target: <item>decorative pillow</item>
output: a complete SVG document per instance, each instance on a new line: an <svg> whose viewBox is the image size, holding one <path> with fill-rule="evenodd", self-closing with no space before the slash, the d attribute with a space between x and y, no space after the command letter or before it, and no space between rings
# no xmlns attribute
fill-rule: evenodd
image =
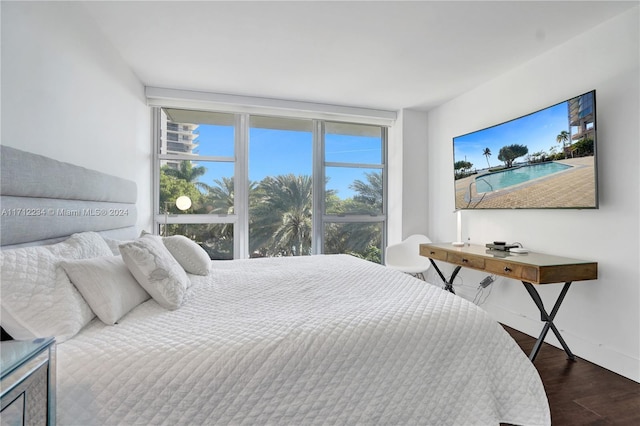
<svg viewBox="0 0 640 426"><path fill-rule="evenodd" d="M46 246L56 256L67 259L81 259L105 256L109 255L111 251L108 245L102 237L97 232L89 232L75 233L66 240L60 243Z"/></svg>
<svg viewBox="0 0 640 426"><path fill-rule="evenodd" d="M2 251L0 255L1 265L0 285L1 325L14 339L23 340L53 336L60 343L75 335L80 329L90 322L94 315L89 306L58 264L62 259L79 259L110 255L110 249L97 233L88 232L73 235L65 241L52 245L20 248Z"/></svg>
<svg viewBox="0 0 640 426"><path fill-rule="evenodd" d="M120 256L119 247L120 244L122 244L133 241L134 240L122 240L114 239L106 237L103 237L103 238L107 244L111 251L114 256Z"/></svg>
<svg viewBox="0 0 640 426"><path fill-rule="evenodd" d="M71 281L75 285L98 318L107 325L112 325L132 309L150 298L149 294L143 289L133 276L120 256L108 256L90 259L62 261L60 264L67 274Z"/></svg>
<svg viewBox="0 0 640 426"><path fill-rule="evenodd" d="M163 242L166 247L173 256L184 269L188 273L199 275L208 275L212 263L210 258L206 251L196 243L190 239L182 235L177 235L163 238Z"/></svg>
<svg viewBox="0 0 640 426"><path fill-rule="evenodd" d="M140 284L151 296L154 300L167 309L174 310L181 306L188 297L188 289L191 284L189 279L184 270L163 244L161 237L148 234L132 242L123 244L119 246L122 257L129 270Z"/></svg>

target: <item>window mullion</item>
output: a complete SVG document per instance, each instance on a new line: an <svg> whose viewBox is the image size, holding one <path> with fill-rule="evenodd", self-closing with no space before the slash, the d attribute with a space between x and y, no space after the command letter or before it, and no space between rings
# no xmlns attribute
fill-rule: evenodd
<svg viewBox="0 0 640 426"><path fill-rule="evenodd" d="M210 162L235 162L235 157L217 156L208 156L192 155L184 154L186 155L174 154L158 154L158 159L161 160L179 161Z"/></svg>
<svg viewBox="0 0 640 426"><path fill-rule="evenodd" d="M160 188L158 183L160 182L160 163L159 159L161 139L161 108L157 107L153 107L151 110L152 138L153 144L153 163L152 178L154 183L152 186L153 190L152 199L152 207L151 211L156 215L160 213L159 203L160 205ZM153 224L153 233L156 234L159 229L158 222L156 219Z"/></svg>
<svg viewBox="0 0 640 426"><path fill-rule="evenodd" d="M237 215L237 220L234 230L234 258L237 259L249 258L249 193L248 189L249 183L248 172L249 114L236 114L235 118L235 149L236 157L234 181L234 208Z"/></svg>
<svg viewBox="0 0 640 426"><path fill-rule="evenodd" d="M378 169L384 169L384 164L377 164L359 163L355 163L333 162L325 162L324 165L326 167L336 167L355 168Z"/></svg>
<svg viewBox="0 0 640 426"><path fill-rule="evenodd" d="M313 161L312 172L313 192L312 196L313 200L312 225L312 254L320 254L323 250L323 241L324 237L323 226L323 219L325 199L325 182L324 159L324 123L320 120L314 120L313 133Z"/></svg>
<svg viewBox="0 0 640 426"><path fill-rule="evenodd" d="M340 223L373 223L384 222L386 218L384 215L364 215L350 214L348 215L323 215L323 222Z"/></svg>
<svg viewBox="0 0 640 426"><path fill-rule="evenodd" d="M204 215L194 214L173 214L164 215L166 214L157 214L154 218L158 224L165 224L165 220L167 224L226 224L230 223L235 224L237 223L237 215L224 215L208 214Z"/></svg>
<svg viewBox="0 0 640 426"><path fill-rule="evenodd" d="M384 165L383 170L383 193L382 214L384 218L381 240L381 261L384 266L385 262L385 249L387 246L388 212L388 136L388 128L383 126L382 131L382 160Z"/></svg>

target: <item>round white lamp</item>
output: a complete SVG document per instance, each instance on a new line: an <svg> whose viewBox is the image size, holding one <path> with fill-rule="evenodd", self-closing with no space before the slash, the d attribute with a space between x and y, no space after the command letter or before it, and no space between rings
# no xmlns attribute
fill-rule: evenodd
<svg viewBox="0 0 640 426"><path fill-rule="evenodd" d="M192 204L191 199L187 196L181 196L176 199L175 204L179 210L184 211L190 208ZM165 201L165 214L164 233L164 237L168 236L167 232L168 222L168 218L169 214L168 212L169 208L168 207L170 203Z"/></svg>
<svg viewBox="0 0 640 426"><path fill-rule="evenodd" d="M182 211L184 211L190 208L192 204L192 203L191 199L187 196L181 196L177 198L175 203L177 208Z"/></svg>

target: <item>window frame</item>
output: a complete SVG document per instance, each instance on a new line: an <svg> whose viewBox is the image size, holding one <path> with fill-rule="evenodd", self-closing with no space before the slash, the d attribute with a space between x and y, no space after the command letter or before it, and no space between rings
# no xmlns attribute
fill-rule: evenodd
<svg viewBox="0 0 640 426"><path fill-rule="evenodd" d="M161 136L161 107L152 107L152 130L154 159L153 160L153 205L154 219L153 223L154 233L160 234L160 226L174 224L232 224L234 228L234 259L243 247L238 245L238 240L236 233L239 227L237 225L242 216L238 214L238 201L234 198L234 214L166 214L161 211L160 200L160 184L161 164L162 160L181 161L194 161L227 162L235 163L234 172L234 179L238 179L239 165L242 161L242 156L238 152L240 137L234 131L234 146L235 156L231 157L223 156L196 156L185 154L161 154L162 143ZM234 113L234 126L236 130L241 128L241 117Z"/></svg>
<svg viewBox="0 0 640 426"><path fill-rule="evenodd" d="M161 225L168 224L232 224L234 228L233 259L246 259L250 257L249 248L249 166L248 161L250 116L258 116L290 119L307 117L300 117L295 114L253 113L221 109L211 109L200 106L176 106L168 103L151 105L151 129L153 152L152 160L153 188L153 228L158 235ZM369 119L357 120L352 117L341 119L335 117L325 118L312 118L313 127L312 136L312 179L313 183L312 202L313 207L312 222L312 254L322 254L324 242L324 230L326 225L332 223L381 223L382 228L381 243L381 261L384 265L384 250L386 246L388 227L388 140L389 124L372 123ZM166 215L160 211L160 165L162 160L191 161L234 162L234 214L172 214ZM234 115L234 157L212 156L199 156L175 154L161 154L161 111L162 107L200 110ZM326 167L364 168L381 170L383 175L383 199L382 212L378 214L346 214L342 215L325 214ZM326 122L341 122L349 124L378 126L381 130L381 143L382 155L381 164L329 162L325 162L325 126Z"/></svg>
<svg viewBox="0 0 640 426"><path fill-rule="evenodd" d="M387 199L388 175L387 171L388 131L388 127L384 126L378 126L381 130L381 144L382 156L380 164L365 163L329 162L325 161L326 156L325 147L325 123L333 120L322 120L319 127L320 132L317 150L318 156L314 156L314 170L316 166L321 169L320 182L325 182L327 167L359 168L366 169L376 169L381 170L383 181L383 195L382 212L378 214L327 214L325 206L326 194L326 184L321 186L321 194L317 194L321 199L316 200L321 209L321 214L318 220L318 228L319 232L313 234L314 243L317 245L313 252L319 254L323 252L324 242L324 233L326 225L333 223L382 223L381 248L381 261L384 265L384 248L386 247L387 233ZM360 125L361 123L352 122L352 124ZM314 203L314 213L316 209L316 205Z"/></svg>

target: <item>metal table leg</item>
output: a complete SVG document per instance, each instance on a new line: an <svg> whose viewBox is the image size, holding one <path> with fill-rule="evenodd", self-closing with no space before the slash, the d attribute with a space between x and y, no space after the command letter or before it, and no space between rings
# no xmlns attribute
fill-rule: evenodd
<svg viewBox="0 0 640 426"><path fill-rule="evenodd" d="M459 272L461 268L461 266L456 266L449 280L447 280L438 267L435 262L432 258L429 258L429 260L444 283L445 284L444 289L454 294L455 294L455 292L453 288L453 282L455 278Z"/></svg>
<svg viewBox="0 0 640 426"><path fill-rule="evenodd" d="M568 290L572 282L566 282L563 287L558 297L550 314L547 313L538 292L531 283L522 281L524 285L540 312L541 316L541 321L545 322L543 329L534 346L529 356L529 358L533 363L550 328L552 330L570 359L575 361L575 357L555 326L553 321Z"/></svg>

